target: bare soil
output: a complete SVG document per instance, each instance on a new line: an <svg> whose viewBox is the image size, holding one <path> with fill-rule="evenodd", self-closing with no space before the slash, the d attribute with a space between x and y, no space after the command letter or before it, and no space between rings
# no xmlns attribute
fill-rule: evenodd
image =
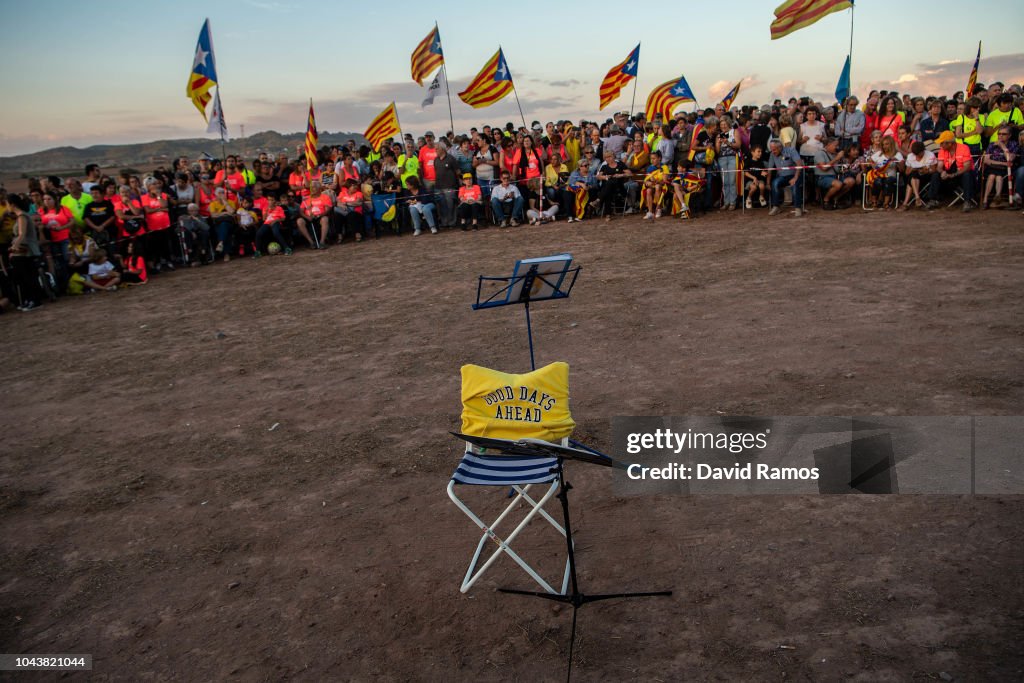
<svg viewBox="0 0 1024 683"><path fill-rule="evenodd" d="M556 680L563 678L571 612L538 600L496 594L495 586L530 587L520 569L504 560L466 596L457 591L477 535L443 492L461 449L447 431L457 427L459 367L467 361L514 372L529 369L522 310L471 311L478 273L502 274L516 258L570 251L584 268L570 301L533 306L538 362L569 361L578 439L607 448L615 415L1019 415L1024 398L1024 222L1018 212L810 215L802 220L721 214L693 222L625 220L397 238L174 273L128 291L63 300L34 313L0 317L0 342L8 352L0 374L0 652L93 654L92 680ZM1024 501L1019 497L861 496L799 497L614 497L606 472L572 470L581 583L589 592L673 588L673 598L588 604L580 611L575 680L806 680L810 681L1019 680L1024 676ZM560 545L537 528L520 548L551 576L558 573Z"/></svg>

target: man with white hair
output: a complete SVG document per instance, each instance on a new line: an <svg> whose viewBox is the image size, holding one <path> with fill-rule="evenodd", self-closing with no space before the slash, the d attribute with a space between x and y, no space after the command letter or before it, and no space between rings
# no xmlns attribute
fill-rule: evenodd
<svg viewBox="0 0 1024 683"><path fill-rule="evenodd" d="M210 225L199 215L199 206L195 203L188 203L186 213L179 218L179 234L190 255L190 267L196 267L201 262L206 264L212 261L212 254L210 238Z"/></svg>
<svg viewBox="0 0 1024 683"><path fill-rule="evenodd" d="M778 215L783 201L785 187L791 187L793 196L794 215L799 218L803 213L803 199L802 195L803 183L802 171L803 161L797 151L790 147L784 147L779 139L774 139L769 142L770 156L766 167L770 175L771 203L770 216Z"/></svg>

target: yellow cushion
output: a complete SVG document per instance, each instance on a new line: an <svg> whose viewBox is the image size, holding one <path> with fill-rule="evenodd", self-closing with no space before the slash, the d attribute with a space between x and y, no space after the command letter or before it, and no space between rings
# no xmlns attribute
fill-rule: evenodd
<svg viewBox="0 0 1024 683"><path fill-rule="evenodd" d="M475 365L464 365L461 370L462 378L462 432L469 435L508 439L537 438L556 443L571 434L575 426L569 409L568 378L569 365L563 362L557 362L531 372L519 375L505 373Z"/></svg>

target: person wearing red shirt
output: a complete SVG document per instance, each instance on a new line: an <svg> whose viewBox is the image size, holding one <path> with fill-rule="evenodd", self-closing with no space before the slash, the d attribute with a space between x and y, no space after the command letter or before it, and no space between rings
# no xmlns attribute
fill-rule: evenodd
<svg viewBox="0 0 1024 683"><path fill-rule="evenodd" d="M328 194L322 192L322 188L319 181L313 181L310 185L309 196L302 201L300 207L300 216L297 220L297 227L311 248L318 249L327 249L326 244L334 202ZM319 240L315 241L311 235L310 228L314 230L319 226Z"/></svg>
<svg viewBox="0 0 1024 683"><path fill-rule="evenodd" d="M433 191L436 180L436 173L434 167L434 162L438 153L434 141L434 136L433 132L429 131L424 134L425 146L421 147L418 153L422 180L424 189L429 192Z"/></svg>
<svg viewBox="0 0 1024 683"><path fill-rule="evenodd" d="M141 253L141 241L133 238L127 241L126 251L122 260L123 264L121 274L121 278L125 285L138 285L145 284L148 280L147 265L144 257Z"/></svg>
<svg viewBox="0 0 1024 683"><path fill-rule="evenodd" d="M457 213L459 226L464 231L468 230L467 222L471 220L472 229L477 230L482 208L482 192L481 187L473 182L473 177L471 173L463 173L462 178L462 185L458 191L458 200Z"/></svg>
<svg viewBox="0 0 1024 683"><path fill-rule="evenodd" d="M306 174L302 171L300 165L296 164L294 169L288 174L288 184L290 189L297 197L301 197L301 200L305 200L309 195L309 187L307 181Z"/></svg>
<svg viewBox="0 0 1024 683"><path fill-rule="evenodd" d="M357 242L362 241L364 229L363 212L363 195L359 188L359 181L351 178L346 180L339 191L337 204L339 212L343 218L344 225L338 236L339 245L346 233L354 234Z"/></svg>
<svg viewBox="0 0 1024 683"><path fill-rule="evenodd" d="M228 190L227 197L228 199L237 201L237 193L244 191L246 187L246 182L244 176L237 170L237 158L229 155L225 161L225 168L218 171L215 176L214 181L214 185L223 186Z"/></svg>
<svg viewBox="0 0 1024 683"><path fill-rule="evenodd" d="M253 258L259 258L266 249L272 238L282 247L285 255L291 255L290 240L285 239L284 231L288 229L286 225L286 213L283 207L279 205L275 197L267 197L267 211L264 215L263 224L258 228L255 238L256 251Z"/></svg>
<svg viewBox="0 0 1024 683"><path fill-rule="evenodd" d="M966 144L958 142L954 133L948 130L941 133L936 140L940 146L937 156L938 162L930 179L928 208L938 207L938 198L940 190L959 185L964 197L962 212L972 211L974 191L974 167L970 148Z"/></svg>
<svg viewBox="0 0 1024 683"><path fill-rule="evenodd" d="M147 191L140 199L146 219L146 253L153 261L152 268L157 274L163 269L174 270L174 266L170 262L172 231L168 230L171 224L168 199L166 194L162 192L162 183L158 180L153 180L148 184Z"/></svg>
<svg viewBox="0 0 1024 683"><path fill-rule="evenodd" d="M206 219L210 219L210 204L213 200L215 196L215 186L210 178L209 174L202 174L200 181L196 189L196 202L199 208L199 215Z"/></svg>
<svg viewBox="0 0 1024 683"><path fill-rule="evenodd" d="M870 97L865 105L864 114L865 123L860 138L861 148L866 150L871 148L871 135L874 130L878 129L881 116L878 110L878 97Z"/></svg>
<svg viewBox="0 0 1024 683"><path fill-rule="evenodd" d="M252 207L258 211L261 219L265 219L269 210L269 204L268 197L264 195L262 183L258 182L253 185L253 192Z"/></svg>
<svg viewBox="0 0 1024 683"><path fill-rule="evenodd" d="M51 258L48 262L51 273L58 281L58 288L61 292L70 276L68 268L70 243L70 227L75 224L73 215L68 208L60 205L54 195L50 193L44 193L42 201L42 206L38 208L40 223L49 239Z"/></svg>
<svg viewBox="0 0 1024 683"><path fill-rule="evenodd" d="M140 200L131 197L131 190L129 186L123 185L119 188L119 193L112 198L115 214L115 222L118 228L118 241L125 245L125 240L138 237L140 241L145 232L145 217ZM142 255L144 249L140 248L138 253Z"/></svg>

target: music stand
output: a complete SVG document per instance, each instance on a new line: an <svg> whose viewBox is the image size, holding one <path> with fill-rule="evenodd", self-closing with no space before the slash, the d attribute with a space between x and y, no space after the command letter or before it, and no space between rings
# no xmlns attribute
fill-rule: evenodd
<svg viewBox="0 0 1024 683"><path fill-rule="evenodd" d="M532 438L512 440L473 436L456 432L449 432L456 437L486 450L488 456L531 457L555 457L557 464L555 468L559 479L559 490L556 496L561 504L566 541L570 578L571 593L565 595L505 588L499 588L498 592L536 597L571 605L573 612L567 670L567 681L571 680L572 658L574 647L578 608L587 603L620 598L652 597L671 596L673 591L658 591L593 594L585 594L580 592L572 536L568 492L572 487L565 481L563 460L574 460L595 465L623 469L627 466L596 450L574 442L572 448Z"/></svg>
<svg viewBox="0 0 1024 683"><path fill-rule="evenodd" d="M564 253L551 256L527 259L516 261L512 275L500 277L479 276L478 281L477 300L472 306L473 310L493 308L510 305L524 304L531 364L531 370L536 370L530 314L530 303L536 301L555 300L568 298L580 270L580 266L572 267L572 254ZM485 282L504 283L486 297L483 290Z"/></svg>

